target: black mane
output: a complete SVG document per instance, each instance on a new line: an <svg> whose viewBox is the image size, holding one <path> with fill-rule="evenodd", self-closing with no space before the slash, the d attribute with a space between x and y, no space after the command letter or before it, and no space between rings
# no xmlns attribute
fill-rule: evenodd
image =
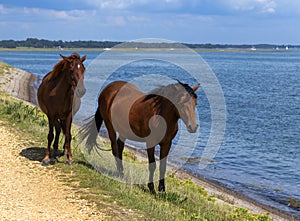
<svg viewBox="0 0 300 221"><path fill-rule="evenodd" d="M183 83L178 80L177 80L179 84L185 88L185 89L189 94L191 96L195 98L197 98L197 95L191 87L187 84Z"/></svg>
<svg viewBox="0 0 300 221"><path fill-rule="evenodd" d="M170 85L158 87L159 88L154 89L147 94L143 100L143 101L147 101L147 100L161 96L162 96L162 91L167 90L171 87L174 87L176 84L170 84ZM196 98L197 100L197 96L193 89L187 84L183 83L178 80L177 79L178 83L177 84L179 84L187 91L190 96Z"/></svg>

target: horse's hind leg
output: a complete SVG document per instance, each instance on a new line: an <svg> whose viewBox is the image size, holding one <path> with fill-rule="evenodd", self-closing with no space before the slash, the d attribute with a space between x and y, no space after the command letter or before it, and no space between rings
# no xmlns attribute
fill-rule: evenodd
<svg viewBox="0 0 300 221"><path fill-rule="evenodd" d="M67 163L68 165L72 165L73 164L71 148L71 132L72 116L72 111L67 118L65 122L65 125L62 126L65 131L65 136L64 151L66 155L67 153Z"/></svg>
<svg viewBox="0 0 300 221"><path fill-rule="evenodd" d="M59 138L61 131L61 126L59 122L58 121L57 119L54 123L55 131L56 131L55 138L53 146L54 152L54 158L57 159L60 155L58 149Z"/></svg>
<svg viewBox="0 0 300 221"><path fill-rule="evenodd" d="M44 159L42 161L42 165L46 166L50 164L50 150L51 144L53 140L54 136L53 131L53 120L49 117L48 116L49 126L49 131L47 139L48 137L48 143Z"/></svg>
<svg viewBox="0 0 300 221"><path fill-rule="evenodd" d="M109 121L105 121L105 124L107 128L110 141L111 141L111 144L112 152L115 158L116 162L117 171L119 176L122 177L123 175L123 171L122 156L122 152L120 156L120 153L118 145L122 145L122 141L120 140L117 141L116 137L116 133L112 125ZM123 145L124 147L124 142Z"/></svg>
<svg viewBox="0 0 300 221"><path fill-rule="evenodd" d="M149 175L148 186L149 189L151 194L156 194L153 181L154 177L154 172L156 168L155 156L154 155L155 147L149 147L151 148L147 148L147 152L149 164L148 167L149 171Z"/></svg>
<svg viewBox="0 0 300 221"><path fill-rule="evenodd" d="M60 120L59 123L60 123L60 127L64 135L66 134L66 120ZM65 149L65 144L63 147L63 152L62 156L67 155L67 153Z"/></svg>

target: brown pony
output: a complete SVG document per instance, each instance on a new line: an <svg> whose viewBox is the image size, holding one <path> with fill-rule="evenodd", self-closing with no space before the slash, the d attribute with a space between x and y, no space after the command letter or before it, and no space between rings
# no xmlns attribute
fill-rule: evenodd
<svg viewBox="0 0 300 221"><path fill-rule="evenodd" d="M77 53L74 53L70 56L59 55L63 58L54 67L52 71L47 74L43 79L41 84L38 89L37 94L39 106L43 112L47 115L49 123L48 144L45 156L41 163L44 165L49 165L50 161L50 147L54 137L53 128L54 126L56 133L53 146L54 152L54 158L59 157L58 145L61 128L65 135L64 152L67 156L67 162L70 166L72 164L71 141L71 127L73 115L77 112L80 106L80 99L86 92L83 81L85 68L83 64L87 56L80 57Z"/></svg>
<svg viewBox="0 0 300 221"><path fill-rule="evenodd" d="M96 143L96 139L100 128L104 119L111 143L112 152L115 157L119 176L123 176L122 154L125 140L128 139L146 143L149 166L149 176L148 187L151 193L155 194L153 179L156 166L155 159L155 145L160 144L160 177L158 189L161 192L165 192L165 183L164 181L166 169L166 163L172 141L178 130L178 121L180 117L190 133L195 133L198 127L196 117L195 109L197 102L197 97L195 92L201 84L197 84L194 88L180 82L157 88L148 94L145 94L132 84L122 81L117 81L111 83L103 89L98 98L98 107L95 114L95 120L97 132L92 133L92 121L86 129L83 137L87 136L87 148L92 148ZM119 134L118 140L116 134Z"/></svg>

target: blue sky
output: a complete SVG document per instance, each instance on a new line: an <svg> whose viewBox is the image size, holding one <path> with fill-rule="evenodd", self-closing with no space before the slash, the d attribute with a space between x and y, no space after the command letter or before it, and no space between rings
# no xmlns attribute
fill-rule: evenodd
<svg viewBox="0 0 300 221"><path fill-rule="evenodd" d="M0 0L0 40L9 39L22 40L30 37L54 40L108 40L125 41L143 38L161 38L179 42L194 43L249 44L265 43L280 44L295 44L300 45L300 1L296 0L23 0Z"/></svg>

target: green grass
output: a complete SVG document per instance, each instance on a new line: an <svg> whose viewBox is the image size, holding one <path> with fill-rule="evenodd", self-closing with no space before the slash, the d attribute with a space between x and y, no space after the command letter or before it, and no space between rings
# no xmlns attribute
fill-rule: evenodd
<svg viewBox="0 0 300 221"><path fill-rule="evenodd" d="M84 157L78 146L76 137L73 135L72 146L73 156L75 163L72 167L65 165L65 159L60 159L60 162L48 167L49 170L55 170L59 171L61 180L75 189L79 197L83 198L95 203L100 211L103 211L106 215L108 220L122 219L123 220L211 220L215 221L236 220L255 220L266 221L271 220L267 214L254 215L244 208L240 208L227 204L223 204L217 203L216 198L208 194L206 190L195 184L190 180L182 180L178 178L173 174L169 175L166 180L167 193L154 196L149 193L146 184L133 185L120 182L96 171ZM4 122L5 126L25 140L29 140L27 149L33 149L35 146L37 152L41 151L40 158L45 150L48 127L45 115L40 112L36 107L29 106L0 93L0 117ZM125 156L125 160L132 162L138 161L131 152L126 152ZM103 141L104 148L109 148L109 144ZM72 134L76 134L75 128ZM106 153L111 155L110 151ZM115 167L110 170L114 171Z"/></svg>

